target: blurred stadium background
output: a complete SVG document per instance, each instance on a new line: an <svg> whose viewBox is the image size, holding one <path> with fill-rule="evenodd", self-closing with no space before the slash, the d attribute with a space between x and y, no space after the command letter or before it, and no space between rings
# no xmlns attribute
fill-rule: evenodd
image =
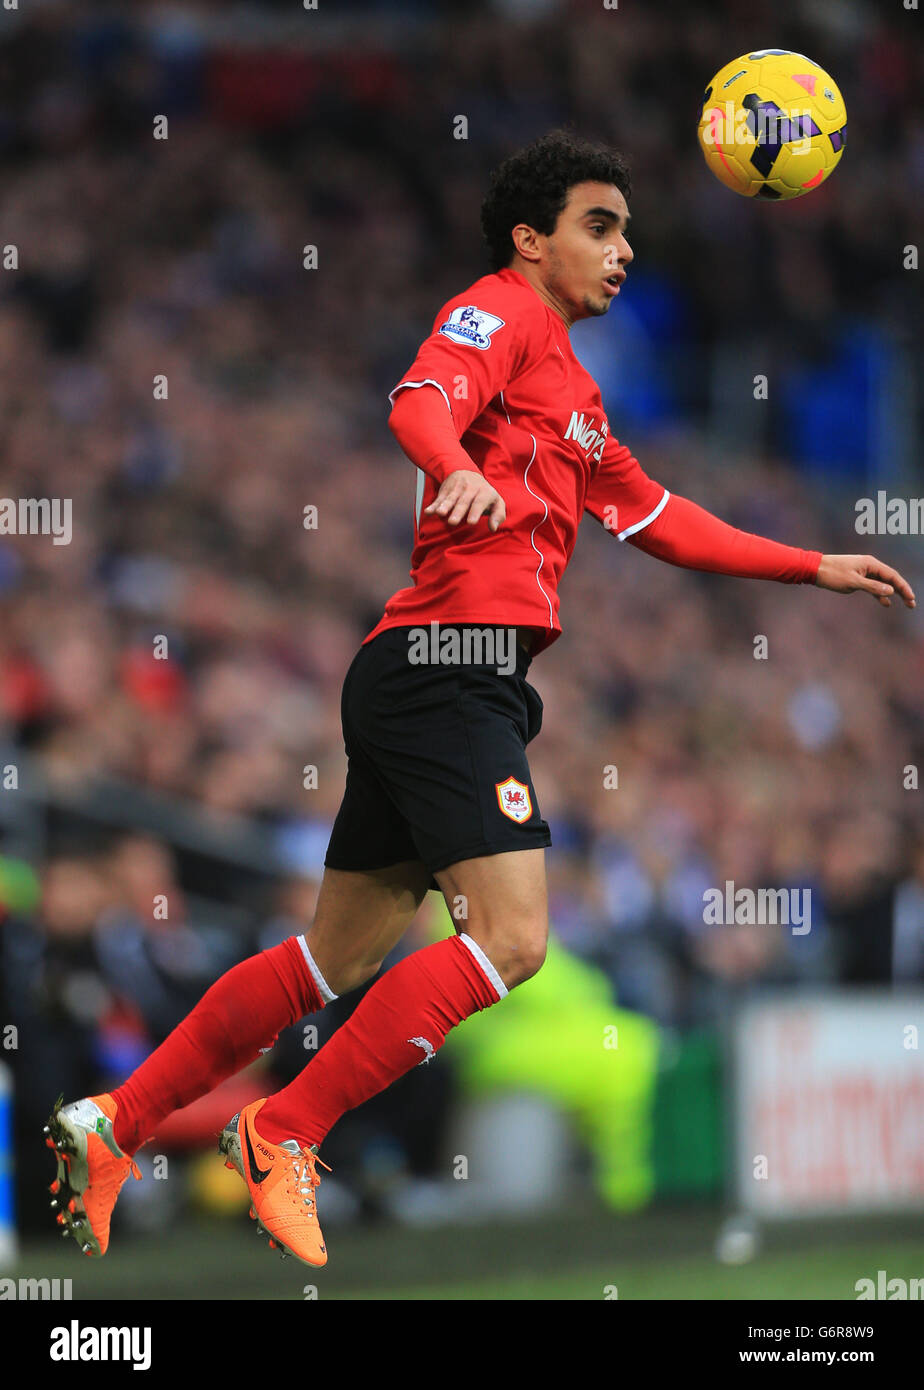
<svg viewBox="0 0 924 1390"><path fill-rule="evenodd" d="M0 536L0 1064L2 1273L73 1278L75 1298L300 1297L311 1272L273 1261L251 1233L234 1180L214 1155L214 1133L240 1103L286 1082L355 1004L355 994L284 1037L262 1064L165 1126L118 1204L111 1254L94 1266L53 1238L40 1133L51 1103L115 1085L166 1035L221 970L310 923L327 836L344 788L339 686L356 647L407 575L415 478L386 428L387 397L445 299L485 271L477 216L489 169L509 151L563 121L628 153L634 173L632 279L610 315L574 330L574 346L601 385L611 425L653 477L743 528L821 551L877 553L924 593L921 536L856 536L857 498L922 495L918 272L904 268L924 184L924 66L915 15L896 5L715 0L708 6L537 0L278 3L33 4L0 22L2 496L73 498L73 541ZM908 771L924 761L924 652L919 615L819 592L694 574L657 563L586 526L562 592L564 637L530 672L546 712L529 760L554 842L548 857L554 946L545 969L499 1008L456 1030L439 1058L336 1127L320 1198L334 1260L315 1280L321 1297L604 1298L853 1298L860 1277L924 1277L924 1075L910 1028L924 1026L924 819ZM702 87L731 56L771 44L807 53L835 76L848 103L849 147L831 182L805 200L774 206L733 197L710 177L694 141ZM725 883L812 889L812 932L703 926L703 889ZM402 950L450 929L443 903L431 893ZM768 635L770 660L753 661L754 634ZM769 375L769 400L754 401L753 375ZM618 766L619 789L603 791L602 765ZM749 1170L769 1153L769 1180Z"/></svg>

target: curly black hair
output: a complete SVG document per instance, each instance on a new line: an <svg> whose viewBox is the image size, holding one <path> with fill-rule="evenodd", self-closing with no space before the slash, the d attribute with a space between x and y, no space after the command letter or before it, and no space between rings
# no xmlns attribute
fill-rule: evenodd
<svg viewBox="0 0 924 1390"><path fill-rule="evenodd" d="M522 221L544 235L551 235L565 206L570 187L585 181L601 182L617 186L628 200L632 191L629 168L624 156L606 146L581 139L564 129L556 129L505 159L492 173L489 188L481 208L481 224L493 271L509 266L514 250L511 236L512 228Z"/></svg>

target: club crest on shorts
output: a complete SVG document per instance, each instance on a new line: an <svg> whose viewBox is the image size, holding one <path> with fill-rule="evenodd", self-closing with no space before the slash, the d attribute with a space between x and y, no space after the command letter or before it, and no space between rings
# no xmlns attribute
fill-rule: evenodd
<svg viewBox="0 0 924 1390"><path fill-rule="evenodd" d="M440 327L439 332L453 341L486 350L490 347L491 335L506 323L503 319L472 306L458 306L452 310L449 319Z"/></svg>
<svg viewBox="0 0 924 1390"><path fill-rule="evenodd" d="M501 812L506 816L518 823L524 822L530 818L533 810L529 790L526 785L511 776L505 780L495 784L498 801Z"/></svg>

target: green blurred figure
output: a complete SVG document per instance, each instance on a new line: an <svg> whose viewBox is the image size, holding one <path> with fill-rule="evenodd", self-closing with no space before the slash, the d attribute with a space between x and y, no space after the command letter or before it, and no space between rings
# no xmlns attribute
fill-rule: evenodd
<svg viewBox="0 0 924 1390"><path fill-rule="evenodd" d="M539 972L512 991L499 1007L475 1015L449 1034L445 1043L467 1096L474 1099L502 1091L530 1091L549 1100L573 1120L592 1157L596 1189L608 1207L629 1212L647 1206L654 1194L653 1117L659 1053L659 1030L652 1020L616 1007L608 979L601 971L570 953L550 932L547 960ZM437 922L443 935L449 911Z"/></svg>

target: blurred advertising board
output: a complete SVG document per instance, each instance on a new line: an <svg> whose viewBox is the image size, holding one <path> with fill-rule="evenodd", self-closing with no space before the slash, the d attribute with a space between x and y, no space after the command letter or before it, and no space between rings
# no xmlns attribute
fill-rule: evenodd
<svg viewBox="0 0 924 1390"><path fill-rule="evenodd" d="M924 1208L924 992L898 994L863 991L770 999L742 1006L732 1025L734 1177L737 1198L744 1211L765 1217Z"/></svg>

